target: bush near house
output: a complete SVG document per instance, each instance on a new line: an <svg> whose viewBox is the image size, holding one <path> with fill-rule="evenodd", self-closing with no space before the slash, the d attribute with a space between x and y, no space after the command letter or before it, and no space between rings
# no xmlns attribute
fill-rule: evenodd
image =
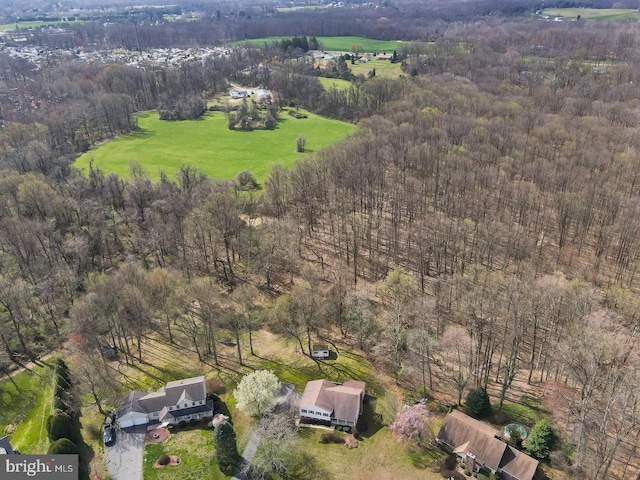
<svg viewBox="0 0 640 480"><path fill-rule="evenodd" d="M491 406L489 397L485 388L478 388L470 391L466 397L465 406L468 413L473 417L478 418L482 418L491 413Z"/></svg>

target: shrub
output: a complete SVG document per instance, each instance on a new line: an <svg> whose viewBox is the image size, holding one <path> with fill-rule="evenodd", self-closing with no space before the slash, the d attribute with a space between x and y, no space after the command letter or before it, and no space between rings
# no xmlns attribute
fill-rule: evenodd
<svg viewBox="0 0 640 480"><path fill-rule="evenodd" d="M169 464L170 462L170 457L167 455L162 455L157 459L157 463L164 466Z"/></svg>
<svg viewBox="0 0 640 480"><path fill-rule="evenodd" d="M345 443L345 439L341 436L331 432L329 432L321 434L320 439L320 443L326 444L331 443L335 443L339 444L341 443Z"/></svg>
<svg viewBox="0 0 640 480"><path fill-rule="evenodd" d="M468 412L471 416L478 418L486 417L491 411L491 406L489 397L485 388L478 388L470 391L466 398L465 405Z"/></svg>
<svg viewBox="0 0 640 480"><path fill-rule="evenodd" d="M522 450L523 446L523 442L522 435L516 430L514 430L510 433L510 437L508 443L511 447L515 448L518 450Z"/></svg>
<svg viewBox="0 0 640 480"><path fill-rule="evenodd" d="M222 394L226 392L226 387L219 378L210 378L206 380L206 386L208 394L211 396L214 394L218 395Z"/></svg>
<svg viewBox="0 0 640 480"><path fill-rule="evenodd" d="M246 170L240 172L236 177L236 181L240 189L245 190L253 190L258 189L259 185L250 171Z"/></svg>
<svg viewBox="0 0 640 480"><path fill-rule="evenodd" d="M72 439L76 439L76 431L72 420L70 416L62 411L49 416L46 424L49 440L52 442L62 438Z"/></svg>
<svg viewBox="0 0 640 480"><path fill-rule="evenodd" d="M359 442L355 437L355 436L351 434L347 434L349 435L346 435L344 441L347 448L352 449L356 448L359 446Z"/></svg>
<svg viewBox="0 0 640 480"><path fill-rule="evenodd" d="M49 444L48 454L78 454L78 450L76 445L70 440L66 438L61 438Z"/></svg>

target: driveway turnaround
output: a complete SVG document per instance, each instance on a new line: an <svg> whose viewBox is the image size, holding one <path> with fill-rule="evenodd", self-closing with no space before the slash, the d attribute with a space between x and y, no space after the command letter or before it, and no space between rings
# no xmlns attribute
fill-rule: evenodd
<svg viewBox="0 0 640 480"><path fill-rule="evenodd" d="M113 446L104 448L107 468L110 476L112 480L142 480L143 476L143 464L144 442L146 430L146 425L141 425L118 430L116 434L116 442Z"/></svg>

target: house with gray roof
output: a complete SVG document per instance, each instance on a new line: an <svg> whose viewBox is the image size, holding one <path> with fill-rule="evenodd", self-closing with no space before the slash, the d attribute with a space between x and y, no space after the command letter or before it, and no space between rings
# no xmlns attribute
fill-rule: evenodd
<svg viewBox="0 0 640 480"><path fill-rule="evenodd" d="M6 436L1 438L0 439L0 455L9 455L17 453L13 450L13 449L8 437Z"/></svg>
<svg viewBox="0 0 640 480"><path fill-rule="evenodd" d="M302 420L324 422L336 425L355 427L362 412L366 385L365 382L354 380L346 380L341 384L336 383L325 380L315 380L307 383L300 402L300 416Z"/></svg>
<svg viewBox="0 0 640 480"><path fill-rule="evenodd" d="M538 461L510 446L500 438L500 431L457 410L453 410L445 418L442 426L436 438L436 442L450 452L461 458L464 465L475 472L483 471L498 475L501 480L534 480L539 474Z"/></svg>
<svg viewBox="0 0 640 480"><path fill-rule="evenodd" d="M145 393L133 391L122 401L116 417L116 422L123 428L139 425L160 423L166 425L179 423L183 421L192 422L213 417L214 411L213 401L207 398L206 385L204 375L170 382L155 392Z"/></svg>

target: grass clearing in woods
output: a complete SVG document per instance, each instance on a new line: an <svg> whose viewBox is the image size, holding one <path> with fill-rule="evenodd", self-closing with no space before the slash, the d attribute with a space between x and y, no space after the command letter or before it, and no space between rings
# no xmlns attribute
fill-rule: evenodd
<svg viewBox="0 0 640 480"><path fill-rule="evenodd" d="M221 112L207 112L201 119L180 121L161 121L155 111L142 112L136 116L140 130L104 143L85 153L75 163L75 167L88 174L90 161L106 174L115 173L124 178L130 178L130 162L138 162L151 179L158 180L162 171L170 178L175 178L181 165L191 165L211 178L232 179L242 170L249 170L260 183L265 180L272 165L278 163L287 167L307 153L296 153L296 140L300 135L305 137L308 151L317 151L348 136L356 127L352 124L330 119L301 110L307 118L294 118L289 115L289 110L285 109L280 114L276 128L272 130L241 131L228 129L226 115Z"/></svg>

